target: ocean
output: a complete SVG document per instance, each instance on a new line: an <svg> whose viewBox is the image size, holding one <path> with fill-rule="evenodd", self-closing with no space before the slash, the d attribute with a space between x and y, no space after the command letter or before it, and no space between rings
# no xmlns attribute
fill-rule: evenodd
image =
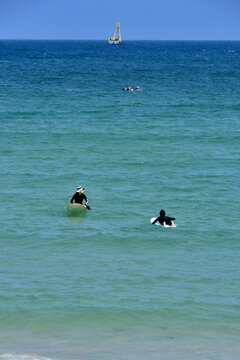
<svg viewBox="0 0 240 360"><path fill-rule="evenodd" d="M240 42L130 41L121 46L107 46L105 41L2 41L0 45L0 147L1 171L0 194L1 199L0 216L0 360L45 360L238 360L240 351L240 244L239 240L240 102ZM69 216L67 210L70 200L79 185L84 186L92 210L80 217ZM158 215L161 209L176 219L176 228L161 228L150 224L150 219ZM125 86L140 87L140 91L122 91Z"/></svg>

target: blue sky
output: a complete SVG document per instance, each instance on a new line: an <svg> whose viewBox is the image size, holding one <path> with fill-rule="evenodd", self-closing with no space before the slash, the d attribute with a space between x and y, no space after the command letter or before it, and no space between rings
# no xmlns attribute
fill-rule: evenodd
<svg viewBox="0 0 240 360"><path fill-rule="evenodd" d="M205 40L240 40L240 0L122 0L116 1L102 0L0 0L0 39L106 39L113 34L116 21L120 21L123 40Z"/></svg>

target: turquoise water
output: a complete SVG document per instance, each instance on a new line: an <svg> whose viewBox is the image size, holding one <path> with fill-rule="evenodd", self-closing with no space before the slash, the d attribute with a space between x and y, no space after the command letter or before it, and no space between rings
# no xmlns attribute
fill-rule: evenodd
<svg viewBox="0 0 240 360"><path fill-rule="evenodd" d="M0 239L0 358L14 360L39 359L43 356L52 359L110 360L114 359L133 360L157 359L166 360L224 359L239 360L240 306L239 236L240 104L240 42L129 42L120 47L106 47L105 42L0 41L0 146L1 150L0 215L1 230ZM92 210L83 217L69 217L66 208L78 185L84 185ZM150 225L150 218L156 216L163 207L170 216L176 217L176 229L164 229ZM129 85L142 87L140 92L125 92L120 89Z"/></svg>

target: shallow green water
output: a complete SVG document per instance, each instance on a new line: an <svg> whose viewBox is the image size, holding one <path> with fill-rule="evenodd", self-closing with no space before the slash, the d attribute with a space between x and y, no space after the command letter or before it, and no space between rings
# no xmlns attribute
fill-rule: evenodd
<svg viewBox="0 0 240 360"><path fill-rule="evenodd" d="M240 306L239 273L239 128L240 42L130 42L121 47L108 47L102 42L0 42L0 60L1 82L0 95L1 197L0 308L0 351L4 359L22 359L20 353L36 353L35 359L41 356L65 359L239 359ZM68 217L66 208L78 185L84 185L92 209L85 218ZM150 225L150 218L157 215L162 208L171 216L176 216L177 229L163 229ZM125 92L120 89L129 86L141 85L141 92Z"/></svg>

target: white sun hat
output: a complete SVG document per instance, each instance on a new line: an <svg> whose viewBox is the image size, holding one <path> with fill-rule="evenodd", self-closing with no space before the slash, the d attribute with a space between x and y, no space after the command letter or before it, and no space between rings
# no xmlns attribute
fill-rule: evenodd
<svg viewBox="0 0 240 360"><path fill-rule="evenodd" d="M80 185L77 189L78 194L79 193L82 193L84 191L85 187L81 186Z"/></svg>

